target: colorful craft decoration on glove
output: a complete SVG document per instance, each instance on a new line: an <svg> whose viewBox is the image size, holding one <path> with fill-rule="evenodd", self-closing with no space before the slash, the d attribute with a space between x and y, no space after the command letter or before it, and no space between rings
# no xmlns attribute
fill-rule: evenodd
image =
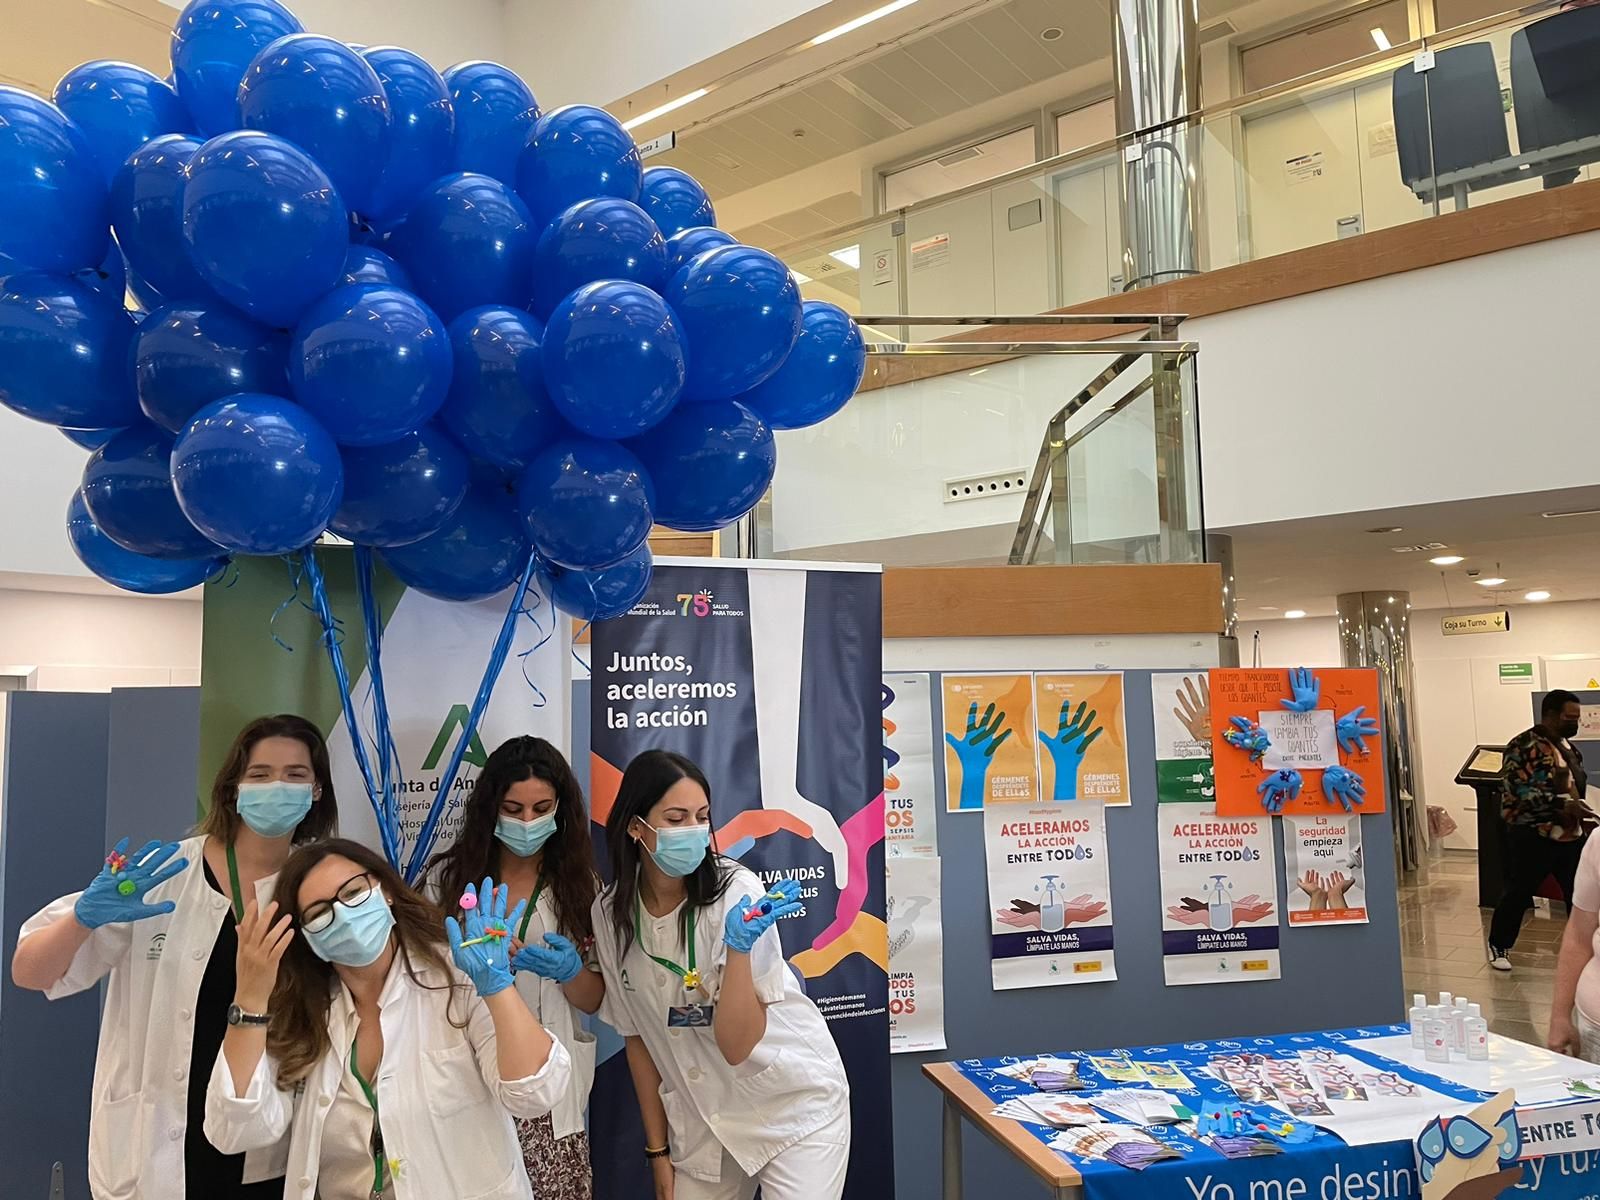
<svg viewBox="0 0 1600 1200"><path fill-rule="evenodd" d="M475 896L470 883L465 891L474 903L464 907L465 939L461 925L453 915L445 919L446 930L455 964L472 982L481 997L492 996L512 985L513 975L509 959L510 929L521 917L527 901L520 902L508 918L507 911L507 888L496 888L492 879L486 877Z"/></svg>
<svg viewBox="0 0 1600 1200"><path fill-rule="evenodd" d="M748 954L762 934L784 917L800 913L805 908L800 899L800 885L796 880L786 879L778 882L760 902L752 904L749 895L744 896L729 912L725 921L724 942L734 951Z"/></svg>
<svg viewBox="0 0 1600 1200"><path fill-rule="evenodd" d="M1224 731L1223 738L1229 745L1248 752L1251 763L1259 763L1271 745L1270 738L1264 729L1258 723L1241 716L1230 717L1232 728Z"/></svg>
<svg viewBox="0 0 1600 1200"><path fill-rule="evenodd" d="M185 857L169 862L180 848L178 843L149 842L131 857L127 852L129 838L122 838L108 855L100 872L80 896L74 906L75 917L84 927L92 930L107 924L126 923L163 915L175 910L174 900L146 903L147 893L181 873L189 865Z"/></svg>
<svg viewBox="0 0 1600 1200"><path fill-rule="evenodd" d="M1282 769L1269 774L1258 786L1256 790L1261 797L1263 807L1270 813L1280 813L1287 802L1297 799L1303 787L1303 778L1300 772L1292 769Z"/></svg>
<svg viewBox="0 0 1600 1200"><path fill-rule="evenodd" d="M1337 718L1335 727L1336 735L1340 747L1346 754L1358 754L1364 757L1369 754L1365 739L1378 736L1378 721L1374 718L1364 716L1366 706L1359 706L1345 715Z"/></svg>
<svg viewBox="0 0 1600 1200"><path fill-rule="evenodd" d="M1345 812L1353 812L1353 806L1362 804L1365 798L1365 784L1357 774L1342 766L1331 766L1324 770L1321 783L1323 792L1329 804L1341 806Z"/></svg>

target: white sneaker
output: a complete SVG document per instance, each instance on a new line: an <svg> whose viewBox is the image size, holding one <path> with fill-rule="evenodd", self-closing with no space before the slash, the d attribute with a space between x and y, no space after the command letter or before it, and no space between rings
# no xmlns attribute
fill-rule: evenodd
<svg viewBox="0 0 1600 1200"><path fill-rule="evenodd" d="M1506 953L1490 944L1488 948L1488 965L1494 970L1504 972L1512 972L1513 966Z"/></svg>

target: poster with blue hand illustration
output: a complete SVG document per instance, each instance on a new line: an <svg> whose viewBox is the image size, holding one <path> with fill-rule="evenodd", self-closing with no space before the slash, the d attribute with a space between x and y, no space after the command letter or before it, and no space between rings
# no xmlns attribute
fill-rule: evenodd
<svg viewBox="0 0 1600 1200"><path fill-rule="evenodd" d="M948 812L979 812L991 804L1031 804L1040 799L1032 679L1030 673L987 673L959 675L947 674L942 677L943 727L945 736L946 802Z"/></svg>
<svg viewBox="0 0 1600 1200"><path fill-rule="evenodd" d="M1111 806L1131 804L1122 674L1118 672L1035 673L1034 675L1039 748L1040 798L1054 801L1094 800Z"/></svg>

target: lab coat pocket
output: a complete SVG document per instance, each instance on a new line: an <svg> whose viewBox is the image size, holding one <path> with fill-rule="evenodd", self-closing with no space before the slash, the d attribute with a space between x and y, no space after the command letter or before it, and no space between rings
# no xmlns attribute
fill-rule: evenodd
<svg viewBox="0 0 1600 1200"><path fill-rule="evenodd" d="M687 1099L663 1083L659 1090L668 1123L672 1162L675 1168L711 1181L717 1179L721 1164L721 1145Z"/></svg>
<svg viewBox="0 0 1600 1200"><path fill-rule="evenodd" d="M828 1118L834 1107L834 1091L825 1074L812 1072L806 1065L805 1056L764 1044L734 1073L735 1106L750 1114L758 1127L815 1128Z"/></svg>
<svg viewBox="0 0 1600 1200"><path fill-rule="evenodd" d="M422 1083L440 1154L452 1185L449 1195L460 1200L501 1195L515 1173L522 1170L521 1156L507 1154L516 1144L508 1114L485 1085L471 1047L464 1042L459 1045L425 1052ZM404 1147L394 1147L404 1157Z"/></svg>
<svg viewBox="0 0 1600 1200"><path fill-rule="evenodd" d="M138 1183L140 1166L146 1157L142 1143L143 1117L140 1092L114 1101L102 1099L93 1107L90 1125L89 1161L91 1165L91 1190L95 1196L113 1200L134 1196Z"/></svg>

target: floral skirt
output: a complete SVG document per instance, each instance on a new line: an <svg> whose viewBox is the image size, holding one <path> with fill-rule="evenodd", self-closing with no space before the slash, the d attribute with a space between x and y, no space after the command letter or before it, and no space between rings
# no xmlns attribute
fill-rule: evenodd
<svg viewBox="0 0 1600 1200"><path fill-rule="evenodd" d="M539 1118L517 1120L516 1124L525 1165L535 1200L592 1200L592 1176L588 1134L582 1131L560 1139L554 1137L552 1118L547 1115Z"/></svg>

